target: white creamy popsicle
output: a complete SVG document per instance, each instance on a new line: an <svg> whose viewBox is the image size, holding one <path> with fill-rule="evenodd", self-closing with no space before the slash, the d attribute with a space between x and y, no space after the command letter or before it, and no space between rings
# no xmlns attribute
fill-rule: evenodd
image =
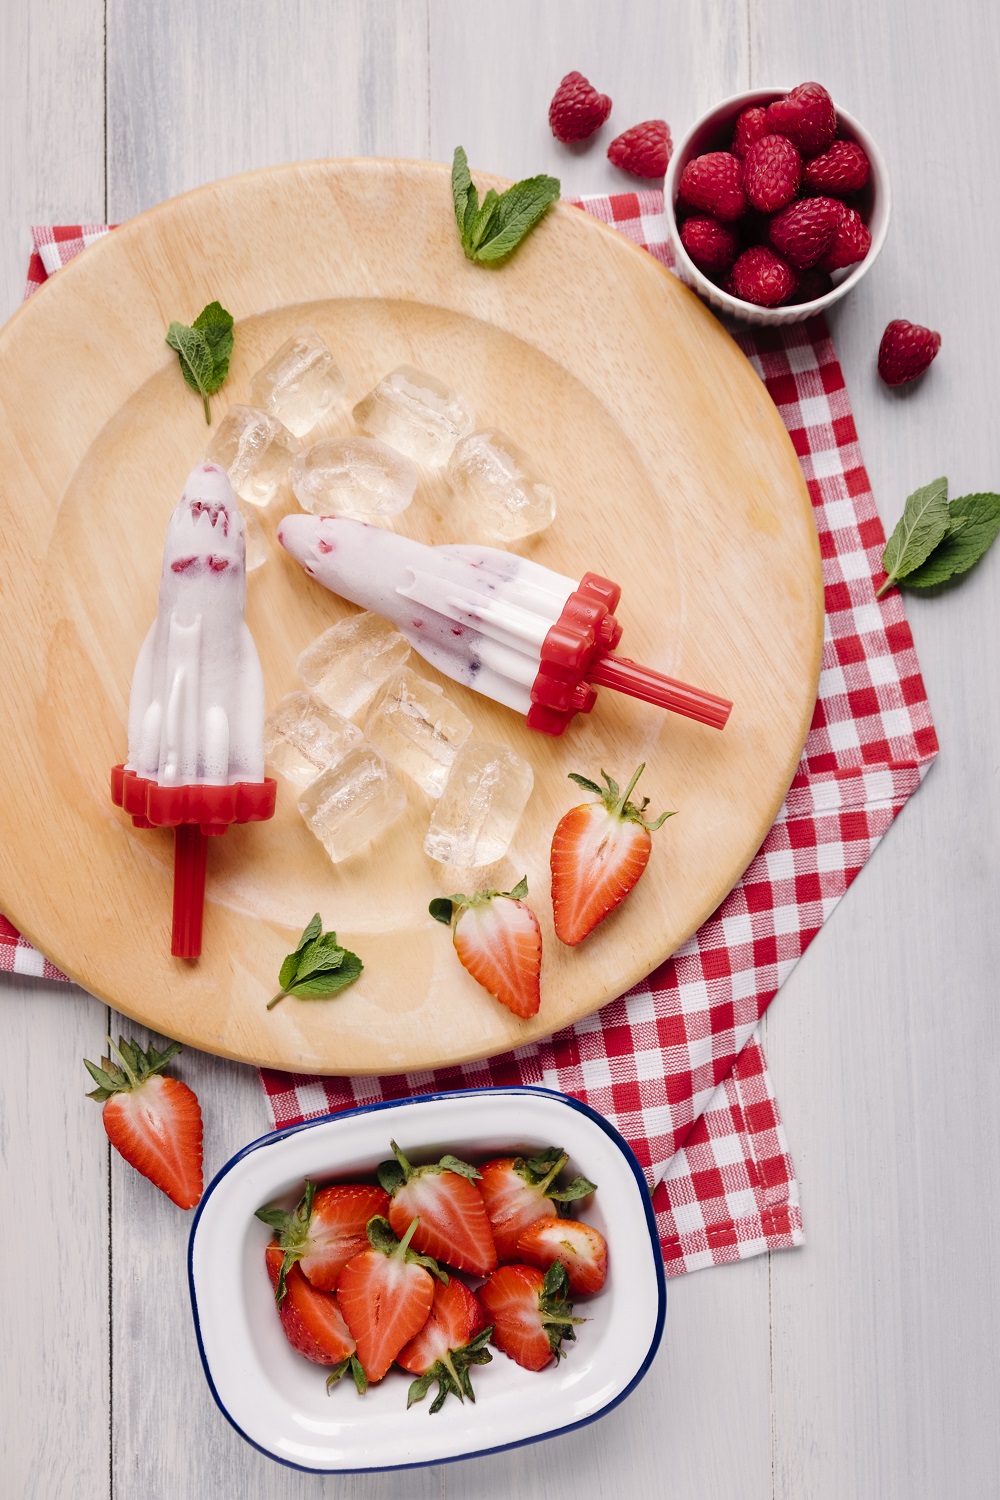
<svg viewBox="0 0 1000 1500"><path fill-rule="evenodd" d="M613 612L621 592L614 582L589 573L577 581L509 551L472 544L428 545L346 517L291 514L278 527L278 539L312 577L337 594L392 621L417 652L445 675L527 716L529 727L560 735L576 711L589 711L596 698L594 684L601 684L722 728L732 706L725 700L665 677L656 671L611 654L622 632Z"/></svg>

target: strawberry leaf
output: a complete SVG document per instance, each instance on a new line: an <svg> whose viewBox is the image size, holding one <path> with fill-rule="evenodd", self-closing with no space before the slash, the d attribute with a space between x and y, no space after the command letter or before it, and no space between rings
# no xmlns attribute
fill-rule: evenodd
<svg viewBox="0 0 1000 1500"><path fill-rule="evenodd" d="M577 773L568 773L568 778L585 790L591 791L601 798L604 796L604 789L595 782Z"/></svg>
<svg viewBox="0 0 1000 1500"><path fill-rule="evenodd" d="M341 1379L346 1372L350 1370L358 1395L365 1395L368 1384L367 1377L363 1368L356 1355L352 1354L331 1370L326 1379L326 1385L327 1395L332 1394L333 1388Z"/></svg>
<svg viewBox="0 0 1000 1500"><path fill-rule="evenodd" d="M439 897L432 900L429 904L429 914L436 920L450 926L454 911L454 901L449 898Z"/></svg>
<svg viewBox="0 0 1000 1500"><path fill-rule="evenodd" d="M464 1177L471 1181L478 1181L482 1174L474 1166L461 1160L450 1154L445 1154L440 1160L440 1168Z"/></svg>

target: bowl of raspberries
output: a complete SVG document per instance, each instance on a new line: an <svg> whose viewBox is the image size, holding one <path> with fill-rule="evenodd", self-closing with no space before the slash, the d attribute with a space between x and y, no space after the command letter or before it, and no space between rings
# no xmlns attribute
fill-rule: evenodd
<svg viewBox="0 0 1000 1500"><path fill-rule="evenodd" d="M761 89L733 96L699 119L676 148L665 179L665 208L678 271L716 310L760 326L797 322L829 308L862 279L880 253L890 220L891 194L885 162L874 140L851 116L837 106L823 85L809 81L791 90Z"/></svg>

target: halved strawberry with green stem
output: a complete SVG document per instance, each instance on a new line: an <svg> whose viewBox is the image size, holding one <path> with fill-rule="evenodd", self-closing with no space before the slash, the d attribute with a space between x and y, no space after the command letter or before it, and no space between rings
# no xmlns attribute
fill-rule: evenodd
<svg viewBox="0 0 1000 1500"><path fill-rule="evenodd" d="M480 891L471 896L457 895L432 900L429 906L431 916L449 926L457 913L453 942L460 961L477 982L518 1017L527 1018L538 1013L540 1003L541 931L535 915L524 899L528 891L526 877L522 878L510 892Z"/></svg>
<svg viewBox="0 0 1000 1500"><path fill-rule="evenodd" d="M546 1271L555 1261L561 1263L567 1271L570 1290L577 1295L595 1293L603 1288L607 1277L608 1252L606 1240L595 1227L584 1222L560 1217L547 1217L536 1221L521 1234L517 1242L517 1257L528 1264Z"/></svg>
<svg viewBox="0 0 1000 1500"><path fill-rule="evenodd" d="M558 1178L568 1160L568 1154L560 1148L552 1147L529 1159L504 1157L491 1160L480 1168L480 1186L493 1232L497 1255L500 1260L516 1259L519 1236L536 1220L554 1218L557 1212L555 1204L575 1201L596 1192L596 1184L580 1175L567 1185L559 1187Z"/></svg>
<svg viewBox="0 0 1000 1500"><path fill-rule="evenodd" d="M364 1372L356 1356L356 1344L333 1294L315 1289L306 1279L297 1265L285 1267L283 1249L273 1241L265 1251L266 1270L276 1293L280 1281L285 1291L277 1306L285 1335L296 1351L314 1363L334 1367L327 1381L328 1388L350 1368L359 1393L363 1394L368 1384Z"/></svg>
<svg viewBox="0 0 1000 1500"><path fill-rule="evenodd" d="M366 1229L371 1248L352 1258L340 1275L336 1297L346 1323L357 1345L357 1353L369 1382L382 1379L403 1347L420 1332L431 1312L435 1277L446 1284L449 1279L432 1258L416 1254L409 1246L418 1222L415 1218L400 1241L384 1216L374 1216Z"/></svg>
<svg viewBox="0 0 1000 1500"><path fill-rule="evenodd" d="M383 1162L377 1170L381 1186L390 1196L388 1219L395 1233L403 1234L415 1215L420 1221L412 1237L414 1249L459 1269L486 1277L497 1265L497 1256L487 1210L477 1182L480 1174L476 1168L448 1154L437 1163L414 1168L394 1140L390 1144L396 1160Z"/></svg>
<svg viewBox="0 0 1000 1500"><path fill-rule="evenodd" d="M422 1330L397 1356L397 1362L402 1368L419 1377L409 1387L407 1407L422 1399L436 1381L439 1390L430 1409L431 1415L440 1410L449 1394L455 1394L462 1403L466 1396L474 1403L475 1397L469 1372L470 1366L488 1364L492 1358L485 1346L492 1332L483 1309L475 1295L459 1279L452 1277L447 1286L438 1284L435 1288L431 1312Z"/></svg>
<svg viewBox="0 0 1000 1500"><path fill-rule="evenodd" d="M170 1042L162 1052L151 1046L146 1050L120 1036L117 1048L108 1037L110 1057L102 1057L100 1068L85 1058L83 1063L98 1087L87 1096L104 1103L103 1122L109 1140L125 1159L183 1210L194 1207L203 1195L203 1128L200 1107L195 1093L181 1080L163 1074L163 1069L181 1049L178 1042Z"/></svg>
<svg viewBox="0 0 1000 1500"><path fill-rule="evenodd" d="M566 1340L576 1340L575 1326L586 1320L573 1316L571 1303L566 1296L568 1285L567 1273L561 1263L555 1262L547 1272L525 1265L501 1266L479 1290L478 1296L494 1324L491 1342L521 1366L537 1372L556 1359L566 1356L561 1344Z"/></svg>
<svg viewBox="0 0 1000 1500"><path fill-rule="evenodd" d="M258 1209L255 1216L273 1229L284 1254L283 1268L276 1287L276 1302L283 1301L286 1271L298 1261L307 1280L320 1289L333 1292L343 1268L352 1257L368 1247L367 1225L372 1216L386 1213L389 1201L386 1192L375 1184L336 1185L317 1190L315 1183L307 1179L303 1198L292 1213L272 1206Z"/></svg>
<svg viewBox="0 0 1000 1500"><path fill-rule="evenodd" d="M674 813L665 812L650 822L645 815L649 798L636 805L629 799L645 766L641 763L622 793L617 783L602 769L605 787L573 772L569 779L597 795L600 801L578 805L565 814L556 827L551 848L552 899L555 931L566 945L578 945L629 894L645 869L651 850L651 835Z"/></svg>

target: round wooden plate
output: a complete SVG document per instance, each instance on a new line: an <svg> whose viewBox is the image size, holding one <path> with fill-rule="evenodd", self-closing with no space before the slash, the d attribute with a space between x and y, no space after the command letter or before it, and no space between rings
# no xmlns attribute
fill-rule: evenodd
<svg viewBox="0 0 1000 1500"><path fill-rule="evenodd" d="M390 1072L454 1063L514 1047L584 1017L646 975L699 926L736 882L772 824L800 755L815 698L823 623L818 543L802 473L778 413L743 355L703 305L649 256L575 208L559 205L501 271L470 265L458 246L446 169L428 164L358 161L287 166L216 184L156 207L96 244L33 297L0 334L0 629L5 659L0 678L0 908L71 978L140 1022L187 1043L238 1059L317 1073ZM543 932L542 1007L531 1022L515 1019L464 973L427 900L471 883L425 858L421 845L430 802L414 787L405 819L365 852L334 866L296 813L294 789L282 783L274 822L234 829L211 847L204 955L195 965L169 957L172 835L136 829L109 801L109 768L124 757L128 692L136 653L155 610L165 522L208 438L202 410L162 338L171 318L187 321L217 297L238 320L231 376L211 408L216 423L230 402L246 400L252 372L303 322L320 328L349 377L351 405L386 371L404 360L437 373L472 399L480 424L505 429L538 458L559 492L556 524L520 550L570 576L592 569L623 584L624 653L735 700L723 734L602 690L597 708L557 741L529 732L519 717L442 679L483 738L505 741L535 766L535 788L508 859L484 876L504 889L525 873ZM552 931L547 851L557 818L581 797L566 773L607 771L623 782L641 760L652 811L679 810L658 835L647 872L627 902L578 949L562 947ZM269 707L296 685L295 659L307 642L349 608L309 580L273 540L274 524L294 503L287 492L263 515L271 556L248 580L248 619L262 658ZM366 963L363 978L334 1002L267 1005L284 955L315 910ZM397 529L431 543L476 539L440 479L426 478Z"/></svg>

